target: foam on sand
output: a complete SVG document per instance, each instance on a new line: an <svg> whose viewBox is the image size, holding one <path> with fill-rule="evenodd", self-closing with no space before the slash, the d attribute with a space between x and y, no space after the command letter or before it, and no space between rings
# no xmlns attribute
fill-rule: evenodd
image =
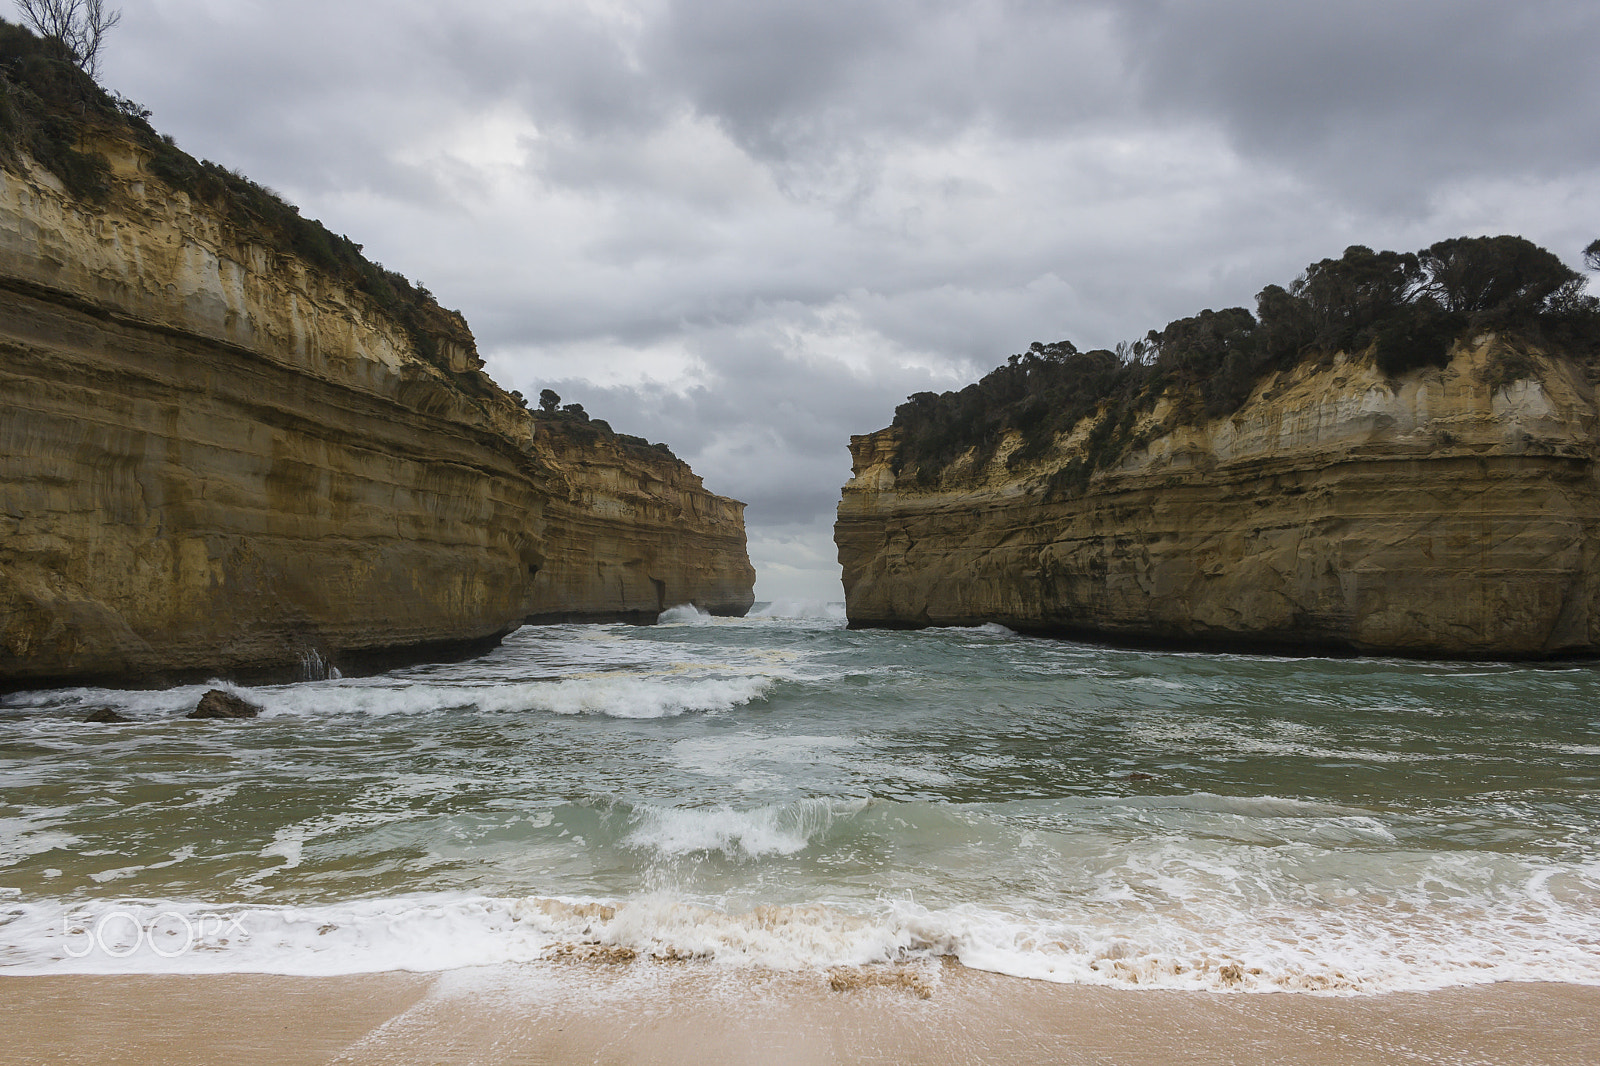
<svg viewBox="0 0 1600 1066"><path fill-rule="evenodd" d="M741 907L661 890L621 900L544 897L507 898L437 895L300 907L128 899L88 904L0 901L0 971L15 975L63 973L278 973L310 976L395 970L430 971L551 959L692 961L744 969L825 972L834 968L952 959L969 967L1052 982L1130 989L1354 994L1422 990L1505 981L1551 981L1600 985L1600 930L1569 875L1532 878L1520 900L1407 910L1404 919L1356 900L1319 910L1289 907L1251 917L1212 898L1166 912L1120 907L1114 897L1086 900L1077 913L973 906L927 907L909 898L883 900L869 907L818 902ZM722 811L684 822L666 812L640 821L637 846L682 855L716 849L739 856L804 849L837 815L818 809L812 825L786 825L774 815L736 818Z"/></svg>

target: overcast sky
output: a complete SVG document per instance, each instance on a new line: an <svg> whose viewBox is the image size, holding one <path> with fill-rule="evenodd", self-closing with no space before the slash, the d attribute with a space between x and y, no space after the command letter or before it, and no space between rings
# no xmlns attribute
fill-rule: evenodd
<svg viewBox="0 0 1600 1066"><path fill-rule="evenodd" d="M496 381L531 396L547 386L621 430L668 442L717 492L745 500L758 599L841 599L830 531L852 435L882 428L909 392L960 387L1037 339L1107 347L1205 307L1251 306L1258 290L1354 243L1409 251L1456 234L1520 233L1579 266L1581 249L1600 234L1600 11L1594 0L1121 0L805 0L548 0L123 0L123 22L107 37L102 82L153 110L153 123L191 153L244 171L466 314Z"/></svg>

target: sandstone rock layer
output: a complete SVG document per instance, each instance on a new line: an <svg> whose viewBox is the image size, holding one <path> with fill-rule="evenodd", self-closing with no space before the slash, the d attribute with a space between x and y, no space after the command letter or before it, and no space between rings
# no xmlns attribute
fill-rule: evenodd
<svg viewBox="0 0 1600 1066"><path fill-rule="evenodd" d="M628 621L652 621L667 607L690 603L714 614L743 616L752 606L755 574L747 555L742 503L708 493L687 466L654 448L612 440L586 441L579 427L541 421L535 427L535 443L559 477L561 491L552 494L544 513L547 542L560 548L548 552L532 586L530 612L534 621L562 621L605 618Z"/></svg>
<svg viewBox="0 0 1600 1066"><path fill-rule="evenodd" d="M431 314L435 358L420 358L411 335L362 294L263 244L151 177L140 149L110 137L93 147L112 161L111 201L93 206L74 200L49 172L23 161L0 171L0 687L92 680L150 684L187 676L277 674L394 653L425 654L481 647L534 614L598 617L656 610L664 595L731 612L749 607L753 574L745 555L742 505L708 493L681 462L653 449L563 444L560 426L536 435L536 419L482 374L467 325L450 311Z"/></svg>
<svg viewBox="0 0 1600 1066"><path fill-rule="evenodd" d="M1436 656L1535 658L1600 652L1600 485L1595 468L1597 413L1594 387L1583 367L1525 353L1526 375L1506 386L1489 385L1502 340L1482 335L1457 349L1449 366L1387 381L1368 363L1341 357L1330 366L1307 366L1264 383L1232 418L1175 428L1165 401L1144 417L1142 445L1076 492L1051 491L1050 477L1081 452L1089 426L1082 422L1041 461L1008 471L1011 440L982 468L958 461L931 490L894 471L895 429L851 439L855 474L844 490L835 529L851 624L858 626L968 625L992 621L1023 630L1222 647L1260 646Z"/></svg>

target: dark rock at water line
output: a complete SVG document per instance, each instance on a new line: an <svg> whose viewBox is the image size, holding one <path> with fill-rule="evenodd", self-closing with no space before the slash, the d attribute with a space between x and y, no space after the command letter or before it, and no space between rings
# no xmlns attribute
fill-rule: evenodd
<svg viewBox="0 0 1600 1066"><path fill-rule="evenodd" d="M84 719L84 723L123 723L132 720L109 707L103 706L92 709Z"/></svg>
<svg viewBox="0 0 1600 1066"><path fill-rule="evenodd" d="M221 690L213 689L206 692L200 699L195 709L185 717L192 719L236 719L257 717L261 711L260 707L233 694Z"/></svg>

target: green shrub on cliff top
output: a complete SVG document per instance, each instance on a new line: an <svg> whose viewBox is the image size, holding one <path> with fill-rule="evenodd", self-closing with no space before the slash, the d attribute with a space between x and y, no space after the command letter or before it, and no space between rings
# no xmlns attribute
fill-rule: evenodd
<svg viewBox="0 0 1600 1066"><path fill-rule="evenodd" d="M291 255L364 294L406 330L418 355L440 367L463 395L485 400L499 392L490 380L476 370L452 371L444 357L440 339L468 343L455 313L442 310L427 289L363 256L363 246L304 216L277 193L218 163L193 158L151 127L147 108L108 93L77 65L57 40L40 38L27 29L0 19L0 165L19 170L23 153L55 174L75 197L98 204L110 195L108 161L87 147L98 135L127 138L147 151L146 173L218 213L251 238L279 253ZM545 389L537 417L556 416L567 431L581 432L587 440L614 439L621 447L647 453L650 459L675 458L667 446L613 431L606 422L588 419L578 404L576 411L554 412L560 397Z"/></svg>
<svg viewBox="0 0 1600 1066"><path fill-rule="evenodd" d="M1087 418L1096 418L1085 438L1085 454L1052 479L1052 492L1080 491L1094 471L1116 462L1133 444L1131 426L1164 395L1173 400L1171 422L1225 416L1238 410L1265 375L1340 352L1367 353L1389 377L1447 362L1453 345L1468 333L1492 329L1512 339L1528 339L1554 350L1584 349L1590 359L1600 338L1600 308L1584 291L1583 279L1551 253L1518 236L1446 239L1414 254L1351 246L1342 257L1313 263L1287 288L1270 284L1258 294L1254 313L1240 306L1179 319L1118 351L1079 352L1071 342L1039 343L957 393L917 393L896 409L894 425L902 431L895 472L915 469L917 484L932 487L953 461L973 450L977 464L986 464L1008 434L1020 434L1021 444L1007 458L1013 468L1045 455L1056 438Z"/></svg>
<svg viewBox="0 0 1600 1066"><path fill-rule="evenodd" d="M92 202L102 202L109 191L105 179L109 168L102 156L79 150L80 122L119 124L127 121L116 103L76 63L60 41L38 38L22 27L0 20L0 157L10 162L24 151L53 172L74 195Z"/></svg>
<svg viewBox="0 0 1600 1066"><path fill-rule="evenodd" d="M75 197L101 204L109 193L107 160L84 146L97 134L124 136L149 151L147 171L162 182L221 213L239 229L273 250L300 258L335 279L367 294L406 330L421 358L440 363L439 331L452 331L449 319L424 288L364 257L360 244L330 232L319 221L307 219L278 194L219 164L195 159L150 127L146 108L108 93L80 68L58 40L38 37L26 28L0 19L0 163L15 166L22 151L56 175Z"/></svg>
<svg viewBox="0 0 1600 1066"><path fill-rule="evenodd" d="M606 420L591 417L580 404L568 404L557 408L561 398L549 388L541 391L541 407L528 412L536 423L542 423L570 440L585 444L592 444L602 440L607 440L626 452L634 452L649 460L658 461L663 458L678 462L670 447L663 443L651 443L645 438L615 431ZM551 403L545 404L547 397Z"/></svg>

